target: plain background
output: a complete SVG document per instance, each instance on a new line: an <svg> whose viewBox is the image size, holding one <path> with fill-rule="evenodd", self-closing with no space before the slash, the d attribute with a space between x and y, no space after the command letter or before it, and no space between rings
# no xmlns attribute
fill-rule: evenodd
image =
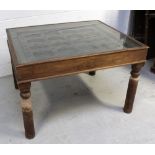
<svg viewBox="0 0 155 155"><path fill-rule="evenodd" d="M91 10L67 10L69 11L63 10L55 10L37 11L33 10L25 11L19 11L15 10L9 11L10 10L6 11L0 11L0 37L1 35L0 44L0 77L1 77L12 74L11 68L10 57L7 45L6 28L18 27L22 26L37 25L53 23L70 22L74 21L91 20L100 20L121 31L125 33L127 33L128 29L128 25L130 12L129 10L110 10Z"/></svg>

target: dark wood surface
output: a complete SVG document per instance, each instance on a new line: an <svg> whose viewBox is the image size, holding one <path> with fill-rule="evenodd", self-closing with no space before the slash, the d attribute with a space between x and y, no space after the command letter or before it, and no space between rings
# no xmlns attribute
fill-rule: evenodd
<svg viewBox="0 0 155 155"><path fill-rule="evenodd" d="M75 74L102 69L114 67L124 65L130 64L134 64L140 62L144 62L146 57L147 53L145 49L141 49L139 50L135 50L111 53L109 54L103 54L91 56L76 58L58 61L52 61L41 63L26 65L19 66L16 68L18 75L18 83L28 82L35 81L48 78L61 76Z"/></svg>
<svg viewBox="0 0 155 155"><path fill-rule="evenodd" d="M91 76L95 76L96 72L94 71L90 71L89 74Z"/></svg>
<svg viewBox="0 0 155 155"><path fill-rule="evenodd" d="M147 51L148 47L132 38L127 36L107 25L103 24L108 29L108 33L99 29L103 36L105 33L107 38L109 38L109 42L105 42L107 47L100 51L93 50L89 52L84 51L82 54L82 50L83 49L79 49L81 54L73 50L71 56L68 54L62 53L62 57L55 59L57 57L50 57L47 59L42 59L43 57L38 61L38 59L34 60L34 57L25 63L25 56L22 60L18 57L19 52L26 52L21 49L17 49L17 44L16 46L12 34L9 30L7 30L9 51L11 56L13 69L14 78L16 88L19 88L22 101L21 100L23 115L25 131L26 138L33 138L35 134L34 128L32 108L30 97L31 93L30 92L31 81L37 81L50 78L81 73L89 73L90 75L94 75L96 70L114 67L131 64L133 66L132 68L131 77L129 83L126 100L124 108L124 112L129 113L132 109L138 81L139 72L146 59ZM98 37L96 33L95 38L95 43L91 42L91 47L88 46L88 42L86 41L88 48L86 49L90 49L96 45L97 36ZM26 30L28 28L19 28L20 31L19 34L22 33L22 29ZM28 27L29 32L31 28L35 30L35 27ZM121 48L115 45L120 45L120 41L122 41ZM59 27L59 24L54 25L54 27ZM80 24L80 22L74 23L75 25ZM96 31L98 32L98 27L95 27ZM113 47L111 51L109 47ZM116 44L111 46L112 43ZM12 30L18 30L18 28ZM91 30L90 32L89 32L91 37ZM104 50L108 48L109 50ZM87 29L87 26L84 27ZM104 43L104 39L102 42ZM113 33L113 35L110 34Z"/></svg>
<svg viewBox="0 0 155 155"><path fill-rule="evenodd" d="M145 63L141 63L137 64L134 64L132 65L131 76L129 81L127 93L125 102L124 111L124 112L129 113L131 113L133 108L133 105L136 93L138 83L139 79L140 71L142 67L143 67Z"/></svg>
<svg viewBox="0 0 155 155"><path fill-rule="evenodd" d="M22 111L23 117L24 127L26 132L25 133L26 138L30 139L34 138L35 134L35 132L33 118L32 105L30 97L31 95L30 89L31 85L31 83L22 83L24 84L20 84L18 85L20 90L21 102Z"/></svg>

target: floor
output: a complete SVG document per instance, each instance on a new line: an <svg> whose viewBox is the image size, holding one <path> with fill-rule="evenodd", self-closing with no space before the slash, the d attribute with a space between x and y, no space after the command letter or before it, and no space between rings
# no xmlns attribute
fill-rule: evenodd
<svg viewBox="0 0 155 155"><path fill-rule="evenodd" d="M133 113L129 114L125 114L122 110L124 103L130 71L130 66L113 68L100 71L97 71L96 76L92 77L86 74L81 74L77 76L70 76L36 82L32 83L32 97L34 117L36 132L36 136L34 139L30 140L25 139L23 126L22 115L20 107L20 101L19 92L14 89L13 80L12 76L0 78L0 143L68 143L111 143L155 143L155 120L154 122L155 114L155 75L149 72L152 62L147 62L141 73L141 77L138 88L134 106Z"/></svg>

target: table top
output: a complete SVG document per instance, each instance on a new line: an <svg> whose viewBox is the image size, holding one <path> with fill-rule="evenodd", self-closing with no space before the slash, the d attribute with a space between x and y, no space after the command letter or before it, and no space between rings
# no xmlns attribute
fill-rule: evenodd
<svg viewBox="0 0 155 155"><path fill-rule="evenodd" d="M7 29L7 33L11 41L19 64L34 63L40 61L50 60L65 59L73 57L77 57L95 54L113 52L117 52L123 50L127 50L133 48L139 48L143 46L143 45L123 34L119 32L105 24L99 21L84 21L80 22L74 22L68 23L54 24L34 26Z"/></svg>

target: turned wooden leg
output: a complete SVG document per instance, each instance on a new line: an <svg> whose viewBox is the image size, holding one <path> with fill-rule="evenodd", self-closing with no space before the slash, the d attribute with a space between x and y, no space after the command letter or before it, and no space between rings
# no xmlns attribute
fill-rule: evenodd
<svg viewBox="0 0 155 155"><path fill-rule="evenodd" d="M154 73L155 73L155 61L154 59L153 66L151 68L151 72Z"/></svg>
<svg viewBox="0 0 155 155"><path fill-rule="evenodd" d="M11 67L12 65L12 70L14 82L15 89L18 89L17 79L16 78L14 68L12 61L11 59L11 65L12 63Z"/></svg>
<svg viewBox="0 0 155 155"><path fill-rule="evenodd" d="M135 96L138 83L140 73L139 73L141 68L144 66L144 63L141 63L137 64L133 64L132 67L131 76L129 81L127 93L125 102L124 109L123 109L125 113L131 113L132 111L134 100Z"/></svg>
<svg viewBox="0 0 155 155"><path fill-rule="evenodd" d="M96 73L96 71L90 71L89 74L90 76L94 76Z"/></svg>
<svg viewBox="0 0 155 155"><path fill-rule="evenodd" d="M24 126L25 130L25 134L26 138L31 139L35 136L35 132L33 119L32 104L30 98L31 94L30 91L31 83L25 83L23 84L19 84L20 93L21 99L22 97L21 104L23 116Z"/></svg>

